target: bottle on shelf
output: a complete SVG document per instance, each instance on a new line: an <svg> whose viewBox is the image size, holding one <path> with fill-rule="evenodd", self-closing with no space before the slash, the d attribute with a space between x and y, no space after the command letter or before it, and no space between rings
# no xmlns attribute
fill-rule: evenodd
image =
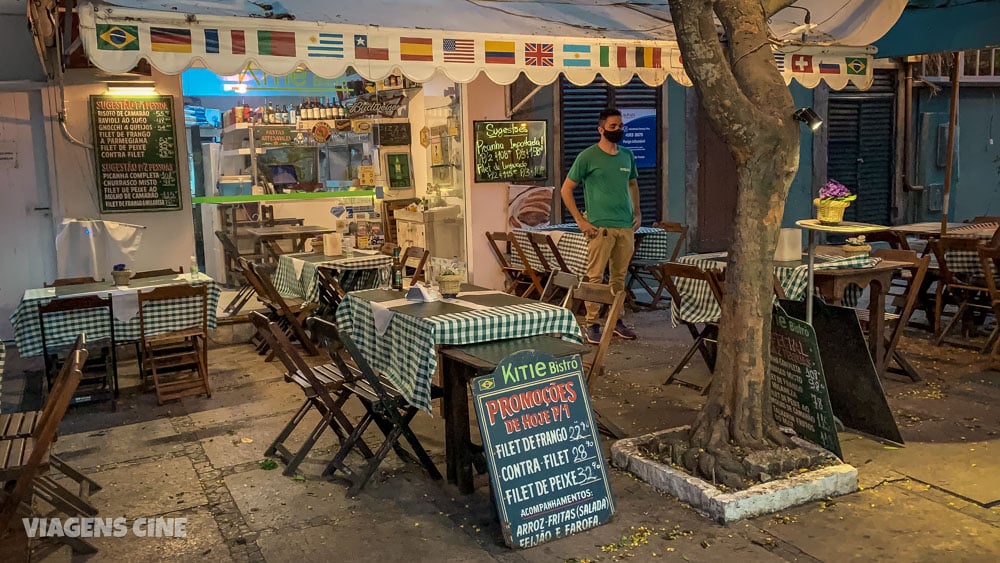
<svg viewBox="0 0 1000 563"><path fill-rule="evenodd" d="M396 247L393 251L392 273L391 278L391 287L395 290L402 290L403 286L404 269L404 265L400 256L400 248Z"/></svg>

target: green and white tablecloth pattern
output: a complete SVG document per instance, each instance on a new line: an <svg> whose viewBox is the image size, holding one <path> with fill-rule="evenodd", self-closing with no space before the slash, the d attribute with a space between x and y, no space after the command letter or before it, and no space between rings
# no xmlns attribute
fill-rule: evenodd
<svg viewBox="0 0 1000 563"><path fill-rule="evenodd" d="M199 274L192 280L190 274L171 275L132 281L129 287L114 287L104 283L27 290L10 319L13 326L19 355L25 357L42 354L41 332L37 306L57 297L69 297L83 295L110 295L117 319L114 323L115 341L120 343L139 340L140 324L137 310L124 321L120 317L127 307L116 307L116 301L136 303L136 292L143 289L191 283L208 285L208 327L213 330L217 325L216 311L220 292L219 285L207 275ZM111 327L105 310L94 309L85 311L73 311L46 316L46 338L50 347L70 345L80 333L85 333L89 341L111 337ZM148 331L153 335L200 324L200 298L186 298L147 304L145 311Z"/></svg>
<svg viewBox="0 0 1000 563"><path fill-rule="evenodd" d="M717 322L721 315L721 311L706 282L684 278L675 278L674 282L683 299L679 309L676 303L671 302L671 317L675 327L679 321L694 323ZM774 271L788 299L802 300L808 285L808 264L794 265L783 265L776 262ZM882 260L867 256L845 257L817 255L815 269L840 269L872 267ZM726 270L726 252L698 254L679 257L678 262L693 265L706 270L711 269ZM855 304L862 291L858 290L846 295L844 303Z"/></svg>
<svg viewBox="0 0 1000 563"><path fill-rule="evenodd" d="M564 338L579 343L583 341L580 328L571 311L562 307L524 300L522 304L475 309L427 317L398 313L392 317L384 334L378 336L373 318L371 302L366 296L386 294L378 290L348 293L336 313L338 325L352 337L374 369L389 378L412 404L426 411L431 411L431 385L437 365L437 345L461 345L547 334L560 334ZM449 302L462 305L461 293L458 298Z"/></svg>
<svg viewBox="0 0 1000 563"><path fill-rule="evenodd" d="M982 275L982 270L979 258L978 253L974 252L957 251L946 253L946 259L949 270L956 273L971 275ZM963 231L976 231L975 236L984 241L992 239L990 235L982 234L982 229L987 226L997 227L997 223L986 223L965 226L956 228L950 231L948 235L950 237L963 235Z"/></svg>
<svg viewBox="0 0 1000 563"><path fill-rule="evenodd" d="M573 273L582 276L586 273L587 255L587 239L573 222L530 229L536 231L550 233L556 241L556 246ZM643 237L635 255L635 259L663 261L669 259L679 235L650 227L641 227L636 233ZM524 251L532 268L542 272L541 264L534 253L525 230L515 229L513 233ZM546 259L552 267L557 267L557 263L548 248L543 246L542 249ZM521 266L519 257L514 254L511 258L512 265Z"/></svg>
<svg viewBox="0 0 1000 563"><path fill-rule="evenodd" d="M318 303L319 289L317 266L327 265L337 268L342 286L349 291L357 289L369 289L375 286L371 284L364 284L359 288L357 284L349 282L350 273L377 269L392 264L392 257L378 253L370 254L358 254L348 257L334 257L313 253L289 254L280 256L273 280L275 287L282 297L299 298ZM377 284L377 276L370 276L374 280Z"/></svg>

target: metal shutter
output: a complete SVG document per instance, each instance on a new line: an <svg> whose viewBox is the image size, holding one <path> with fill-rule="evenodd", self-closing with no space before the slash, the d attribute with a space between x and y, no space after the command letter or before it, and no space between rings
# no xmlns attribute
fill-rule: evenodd
<svg viewBox="0 0 1000 563"><path fill-rule="evenodd" d="M886 225L891 222L893 198L894 162L894 125L895 91L893 75L876 72L874 84L869 90L862 92L852 88L830 93L828 115L828 164L827 177L841 182L859 197L844 213L847 220Z"/></svg>
<svg viewBox="0 0 1000 563"><path fill-rule="evenodd" d="M658 109L660 104L660 89L647 86L637 78L623 87L615 87L608 84L598 76L590 85L576 86L562 79L561 88L562 167L561 178L565 178L577 155L585 149L598 141L597 118L599 112L608 107L645 108ZM643 224L649 225L661 218L661 166L651 168L639 168L640 207L643 217ZM579 190L575 193L577 206L583 209L583 191ZM572 221L572 217L563 209L563 221Z"/></svg>

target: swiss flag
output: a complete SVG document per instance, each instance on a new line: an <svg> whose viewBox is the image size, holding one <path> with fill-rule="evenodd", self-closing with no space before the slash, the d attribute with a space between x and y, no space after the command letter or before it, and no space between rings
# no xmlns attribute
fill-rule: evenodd
<svg viewBox="0 0 1000 563"><path fill-rule="evenodd" d="M791 59L791 69L793 72L806 73L810 73L814 72L813 65L813 60L811 55L794 54Z"/></svg>

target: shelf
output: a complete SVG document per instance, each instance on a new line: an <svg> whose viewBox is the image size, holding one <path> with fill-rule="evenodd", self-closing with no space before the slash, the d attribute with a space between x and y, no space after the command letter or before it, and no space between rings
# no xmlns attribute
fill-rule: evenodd
<svg viewBox="0 0 1000 563"><path fill-rule="evenodd" d="M248 156L252 153L250 148L241 148L239 149L235 149L225 150L221 151L221 156L225 157L242 156ZM257 154L264 154L266 150L265 148L257 148L256 150Z"/></svg>
<svg viewBox="0 0 1000 563"><path fill-rule="evenodd" d="M192 202L196 204L206 203L211 204L237 203L263 201L302 200L335 198L342 197L356 197L375 196L374 190L358 190L356 191L318 192L307 192L283 194L244 195L230 196L212 196L196 197L192 198Z"/></svg>

